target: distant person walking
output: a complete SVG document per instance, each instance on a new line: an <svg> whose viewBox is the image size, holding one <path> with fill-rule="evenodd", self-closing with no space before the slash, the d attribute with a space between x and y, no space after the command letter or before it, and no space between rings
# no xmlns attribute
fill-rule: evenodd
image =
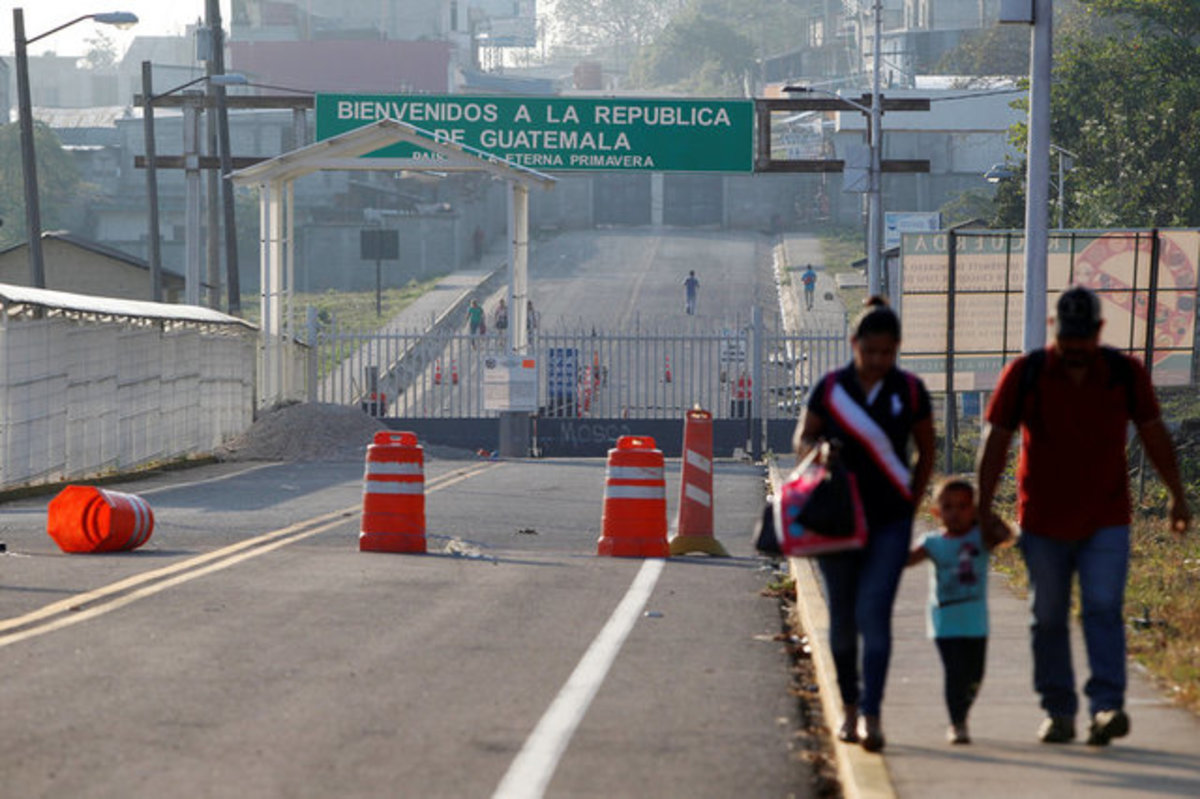
<svg viewBox="0 0 1200 799"><path fill-rule="evenodd" d="M484 322L484 311L477 300L472 299L468 309L468 327L472 342L473 348L477 345L475 339L483 333L485 329Z"/></svg>
<svg viewBox="0 0 1200 799"><path fill-rule="evenodd" d="M1091 717L1087 744L1101 746L1130 732L1130 720L1124 708L1126 685L1126 648L1123 606L1130 554L1131 506L1126 458L1127 426L1132 420L1146 452L1170 494L1169 529L1182 538L1192 520L1169 434L1163 423L1149 374L1140 361L1099 343L1103 320L1098 296L1078 285L1063 292L1057 301L1056 334L1052 346L1021 356L1006 367L986 410L988 429L978 466L979 514L985 535L998 525L992 509L997 483L1005 470L1012 434L1021 429L1021 447L1016 475L1020 549L1026 565L1032 597L1031 638L1035 687L1047 716L1037 733L1043 743L1065 743L1076 738L1075 719L1079 704L1070 648L1069 623L1073 579L1078 575L1084 635L1091 674L1084 686Z"/></svg>
<svg viewBox="0 0 1200 799"><path fill-rule="evenodd" d="M494 327L497 331L499 335L503 336L508 327L509 320L508 317L508 308L504 299L500 299L494 313Z"/></svg>
<svg viewBox="0 0 1200 799"><path fill-rule="evenodd" d="M538 329L540 320L538 312L535 309L532 300L527 300L526 313L526 327L527 333L531 335Z"/></svg>
<svg viewBox="0 0 1200 799"><path fill-rule="evenodd" d="M880 751L885 743L880 714L892 646L891 619L897 588L909 555L914 514L921 501L933 468L934 432L929 394L919 378L896 367L901 335L900 320L882 297L872 297L853 328L851 363L824 375L814 388L792 439L798 457L803 457L824 440L840 440L842 462L856 478L864 501L868 532L867 545L861 550L820 555L817 559L824 585L830 615L830 643L844 715L836 736L844 742L859 742L866 751ZM916 442L916 461L910 461L909 440Z"/></svg>
<svg viewBox="0 0 1200 799"><path fill-rule="evenodd" d="M685 295L685 307L687 315L695 315L698 291L700 283L696 277L694 270L690 270L688 277L684 279Z"/></svg>
<svg viewBox="0 0 1200 799"><path fill-rule="evenodd" d="M812 265L808 264L801 276L801 281L804 288L804 297L806 310L811 311L814 305L815 291L817 276Z"/></svg>

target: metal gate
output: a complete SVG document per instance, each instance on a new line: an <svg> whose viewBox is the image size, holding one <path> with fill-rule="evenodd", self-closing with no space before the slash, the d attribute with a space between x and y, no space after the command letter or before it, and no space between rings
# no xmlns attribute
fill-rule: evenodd
<svg viewBox="0 0 1200 799"><path fill-rule="evenodd" d="M847 334L789 334L746 326L699 333L568 331L535 331L530 340L530 355L537 360L539 418L676 419L695 405L708 410L718 419L794 419L815 379L850 358ZM371 333L332 328L319 332L314 353L319 402L357 405L377 416L410 419L435 418L459 419L490 418L498 415L484 408L484 377L486 360L504 353L504 340L497 334L478 336L420 331Z"/></svg>

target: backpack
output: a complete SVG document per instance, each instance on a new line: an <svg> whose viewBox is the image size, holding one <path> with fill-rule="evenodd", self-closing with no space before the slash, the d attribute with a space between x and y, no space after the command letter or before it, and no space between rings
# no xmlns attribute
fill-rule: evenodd
<svg viewBox="0 0 1200 799"><path fill-rule="evenodd" d="M1019 375L1014 415L1008 429L1016 430L1025 415L1025 402L1031 392L1036 392L1039 378L1047 357L1047 350L1043 348L1030 353L1026 358ZM1120 385L1125 388L1126 409L1131 420L1137 407L1136 394L1134 384L1134 372L1127 357L1117 349L1101 345L1100 352L1108 367L1110 377L1108 388ZM1036 415L1037 399L1035 395L1034 402L1033 415Z"/></svg>

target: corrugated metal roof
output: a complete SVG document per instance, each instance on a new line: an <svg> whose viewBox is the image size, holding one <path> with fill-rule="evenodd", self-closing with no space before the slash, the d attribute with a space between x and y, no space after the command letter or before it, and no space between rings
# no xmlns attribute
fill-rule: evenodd
<svg viewBox="0 0 1200 799"><path fill-rule="evenodd" d="M214 310L197 306L101 297L0 283L0 305L8 310L10 306L30 306L86 316L91 316L162 320L171 322L213 325L238 325L250 330L258 330L256 326L242 319Z"/></svg>

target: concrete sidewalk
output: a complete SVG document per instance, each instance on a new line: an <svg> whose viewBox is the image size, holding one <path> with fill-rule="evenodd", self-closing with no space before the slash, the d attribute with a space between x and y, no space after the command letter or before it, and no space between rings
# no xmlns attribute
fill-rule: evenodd
<svg viewBox="0 0 1200 799"><path fill-rule="evenodd" d="M1065 745L1042 745L1035 737L1043 715L1033 690L1027 602L1014 593L1003 576L993 572L989 585L990 634L985 682L968 721L974 743L959 747L946 743L947 716L942 695L942 668L934 643L925 636L928 566L922 564L905 571L893 617L893 652L882 715L887 744L882 755L869 754L856 745L834 743L845 796L912 799L1045 797L1102 799L1108 797L1200 797L1200 718L1171 704L1137 665L1131 661L1126 708L1132 719L1132 733L1106 747L1085 746L1088 718L1083 710L1077 718L1078 741ZM792 559L790 568L797 581L798 613L812 644L825 717L831 728L840 723L841 711L828 644L827 612L814 560ZM1074 655L1077 681L1081 684L1088 674L1078 622L1074 623ZM792 464L785 458L777 467L785 471Z"/></svg>

